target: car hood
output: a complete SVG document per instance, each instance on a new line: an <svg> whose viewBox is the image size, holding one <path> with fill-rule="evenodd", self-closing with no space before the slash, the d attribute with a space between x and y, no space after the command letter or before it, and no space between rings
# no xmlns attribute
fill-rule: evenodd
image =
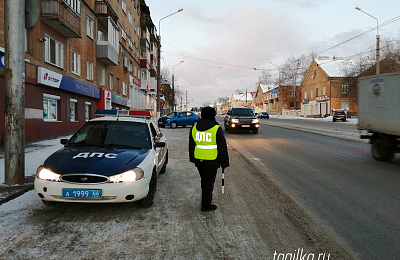
<svg viewBox="0 0 400 260"><path fill-rule="evenodd" d="M72 148L66 147L56 152L47 158L44 163L43 166L59 174L88 173L105 175L106 176L110 176L121 173L136 167L144 160L150 151L150 150L115 149L94 147Z"/></svg>

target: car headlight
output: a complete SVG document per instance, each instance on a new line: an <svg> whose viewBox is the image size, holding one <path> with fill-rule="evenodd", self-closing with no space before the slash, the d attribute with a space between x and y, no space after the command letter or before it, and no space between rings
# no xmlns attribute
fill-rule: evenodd
<svg viewBox="0 0 400 260"><path fill-rule="evenodd" d="M144 173L142 169L138 168L134 168L136 169L126 171L126 172L120 174L114 175L109 177L109 181L110 183L114 183L133 182L139 180L143 177Z"/></svg>
<svg viewBox="0 0 400 260"><path fill-rule="evenodd" d="M232 119L231 122L234 123L239 123L239 119Z"/></svg>
<svg viewBox="0 0 400 260"><path fill-rule="evenodd" d="M62 175L53 172L50 170L42 166L41 166L37 169L36 176L37 178L42 180L58 182L60 181L60 176Z"/></svg>
<svg viewBox="0 0 400 260"><path fill-rule="evenodd" d="M260 121L258 119L254 119L253 118L252 123L258 123Z"/></svg>

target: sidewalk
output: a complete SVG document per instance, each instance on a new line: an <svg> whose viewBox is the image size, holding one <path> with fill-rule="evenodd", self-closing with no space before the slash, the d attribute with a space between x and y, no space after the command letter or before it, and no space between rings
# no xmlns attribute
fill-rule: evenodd
<svg viewBox="0 0 400 260"><path fill-rule="evenodd" d="M34 177L37 169L40 165L48 156L61 148L60 139L69 137L63 136L55 139L46 140L37 142L30 143L26 143L25 148L25 183L22 185L4 185L5 180L4 151L3 147L0 148L0 205L13 199L17 197L34 188Z"/></svg>

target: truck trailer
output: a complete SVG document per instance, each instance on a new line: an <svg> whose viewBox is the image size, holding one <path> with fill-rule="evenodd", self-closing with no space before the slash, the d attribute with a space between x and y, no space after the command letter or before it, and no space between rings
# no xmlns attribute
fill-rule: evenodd
<svg viewBox="0 0 400 260"><path fill-rule="evenodd" d="M361 132L360 139L368 139L371 146L371 153L375 160L382 161L391 161L396 153L400 152L400 73L392 73L388 74L383 74L359 78L358 90L359 98L358 102L359 110L358 128Z"/></svg>

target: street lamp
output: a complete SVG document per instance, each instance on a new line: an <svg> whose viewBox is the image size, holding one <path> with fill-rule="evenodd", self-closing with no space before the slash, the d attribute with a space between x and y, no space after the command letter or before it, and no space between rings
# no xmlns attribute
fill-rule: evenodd
<svg viewBox="0 0 400 260"><path fill-rule="evenodd" d="M378 30L379 26L378 19L375 17L364 11L360 8L359 7L355 7L356 10L360 11L376 20L377 24L376 31L377 29L376 40L376 73L377 75L380 74L379 58L380 54L379 53L380 49L379 42L379 35Z"/></svg>
<svg viewBox="0 0 400 260"><path fill-rule="evenodd" d="M172 84L173 100L173 108L174 112L176 110L175 105L175 95L174 80L175 82L174 75L174 67L175 67L183 63L185 61L180 61L180 62L172 67Z"/></svg>
<svg viewBox="0 0 400 260"><path fill-rule="evenodd" d="M161 117L160 116L161 103L160 99L161 81L161 37L161 22L162 20L171 16L182 11L183 11L183 9L179 9L179 10L171 14L164 17L159 20L159 33L157 38L158 40L158 44L157 63L157 118Z"/></svg>

